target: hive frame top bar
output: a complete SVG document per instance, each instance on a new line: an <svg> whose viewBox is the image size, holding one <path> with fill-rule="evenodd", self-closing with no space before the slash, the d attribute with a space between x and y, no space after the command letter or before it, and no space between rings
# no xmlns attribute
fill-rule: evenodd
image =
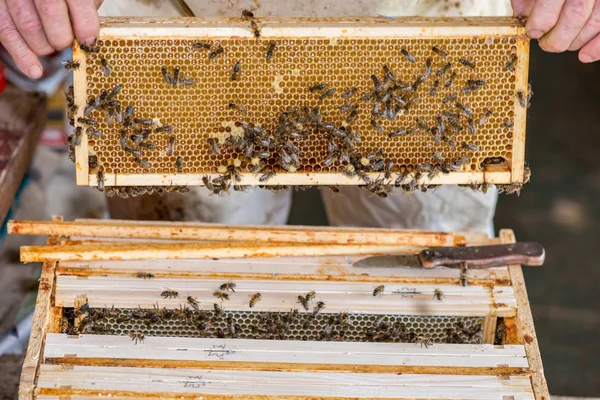
<svg viewBox="0 0 600 400"><path fill-rule="evenodd" d="M515 87L523 92L527 86L528 55L529 45L524 26L516 18L508 17L436 18L404 17L312 18L296 18L267 17L256 19L260 26L262 38L267 41L272 38L331 38L335 39L366 38L399 39L403 38L426 39L496 38L511 37L518 39L517 48L519 59L516 65ZM253 34L248 21L240 18L112 18L102 18L99 40L140 39L156 40L161 38L186 39L252 38ZM526 110L515 104L513 117L515 122L512 140L512 158L502 165L487 165L483 171L462 171L444 175L439 174L432 179L421 178L420 184L502 184L523 182L524 160L525 122ZM150 185L170 186L203 185L202 176L213 178L220 176L213 171L205 173L104 173L105 186L127 186ZM359 178L345 176L338 172L298 171L294 173L274 176L268 183L261 182L256 174L242 172L242 185L354 185L360 182ZM88 156L87 134L83 138L83 144L75 149L77 156L77 184L91 186L98 185L96 172L90 171L86 160ZM76 85L85 79L85 56L75 44L73 57L82 63L83 68L75 72L75 100L77 104L84 104L86 98L85 85ZM379 172L367 172L372 179L377 179ZM390 178L395 179L400 175L393 173Z"/></svg>
<svg viewBox="0 0 600 400"><path fill-rule="evenodd" d="M305 36L316 37L370 37L404 37L408 36L421 37L456 37L526 35L525 28L515 17L477 17L443 18L407 17L382 17L330 18L266 17L259 19L263 36L270 37L283 37L288 36L301 37ZM122 18L106 17L101 19L101 27L99 39L107 39L115 35L122 36L125 32L134 37L152 37L165 35L187 37L196 37L204 33L214 36L252 36L247 21L240 18L193 18L185 17L163 18ZM153 28L150 34L147 28Z"/></svg>

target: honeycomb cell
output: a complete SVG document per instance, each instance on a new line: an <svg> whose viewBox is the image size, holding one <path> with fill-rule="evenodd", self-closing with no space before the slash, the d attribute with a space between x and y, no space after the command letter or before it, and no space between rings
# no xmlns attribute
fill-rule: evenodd
<svg viewBox="0 0 600 400"><path fill-rule="evenodd" d="M108 111L100 108L89 115L97 120L103 135L94 139L93 151L98 155L105 173L131 174L136 173L174 174L178 171L174 161L177 156L183 157L186 173L203 174L236 158L244 162L248 161L241 151L223 147L221 154L212 154L207 139L237 121L261 126L272 135L276 130L281 113L318 106L324 120L341 127L348 113L339 110L342 104L356 104L358 115L349 126L362 137L355 150L363 155L380 152L399 167L431 162L431 152L439 152L455 159L466 156L471 161L463 165L463 170L480 171L482 160L492 157L511 157L513 133L504 124L514 119L516 73L505 69L506 62L517 50L517 40L514 36L481 39L377 38L311 38L280 38L271 62L265 60L266 42L250 38L220 39L212 43L213 47L219 43L225 50L224 54L211 60L206 50L193 50L194 38L171 40L131 38L99 41L101 52L86 55L85 82L86 104L121 84L121 90L115 97L123 110L128 106L135 106L135 117L154 119L173 126L172 133L155 132L156 124L146 138L156 146L156 151L144 151L143 158L147 158L152 168L141 170L134 160L135 156L120 145L121 123L107 124ZM397 79L396 85L411 84L420 76L424 76L428 58L432 61L430 74L410 96L416 99L411 107L399 111L395 118L378 118L384 133L378 133L371 125L373 102L360 100L361 96L374 90L371 74L384 79L383 65L389 66ZM313 124L305 126L311 135L296 141L301 166L298 171L336 171L343 163L326 166L322 164L328 155L326 131ZM444 141L436 145L432 133L418 131L389 140L388 132L414 128L417 117L432 127L436 126L436 119L443 111L458 112L452 103L446 105L442 100L453 94L459 95L457 101L469 107L473 116L460 115L458 126L453 127L446 121L444 134L459 144L453 149ZM179 79L192 80L194 85L167 85L161 71L164 66L171 75L179 67ZM337 89L333 96L320 100L320 93L313 93L308 88L317 81ZM174 134L178 143L173 157L167 154L168 137ZM460 148L460 142L480 143L479 151L469 152ZM483 87L468 92L469 80L486 80ZM103 57L109 61L113 72L105 77L100 61ZM237 81L232 80L232 67L237 60L241 66ZM449 54L444 59L432 51L433 45L445 49ZM470 60L477 65L473 70L460 64L461 57ZM408 62L400 49L407 49L415 59L415 63ZM276 151L265 164L278 168ZM478 126L476 136L469 133L469 118ZM489 109L494 113L480 126L479 120ZM344 99L341 95L350 88L357 88L356 93ZM445 63L452 64L445 74L437 74ZM453 72L457 75L451 85L445 85ZM431 97L430 91L437 80L437 93ZM135 127L126 127L130 136ZM77 104L82 110L87 105Z"/></svg>

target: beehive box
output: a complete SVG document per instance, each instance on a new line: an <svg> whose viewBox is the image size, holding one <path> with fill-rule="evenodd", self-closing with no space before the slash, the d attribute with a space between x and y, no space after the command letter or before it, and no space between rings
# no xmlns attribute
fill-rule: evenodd
<svg viewBox="0 0 600 400"><path fill-rule="evenodd" d="M362 185L374 180L391 187L414 182L429 184L518 184L524 182L524 154L529 47L524 27L514 18L485 18L235 19L208 20L182 18L161 20L104 18L95 52L87 52L74 45L74 60L81 65L74 75L74 100L78 108L72 119L81 129L81 144L72 147L77 159L77 184L97 186L99 174L105 186L170 186L201 185L223 174L236 185ZM136 109L130 121L147 119L150 125L123 122L126 106ZM93 117L99 125L90 127L79 118ZM214 153L208 138L215 139L219 153ZM317 82L328 86L321 90L309 90ZM261 38L255 38L251 22L255 22ZM269 61L267 55L272 44L275 48ZM140 145L140 136L145 129L144 143ZM119 85L119 94L109 95ZM180 74L174 83L175 69Z"/></svg>
<svg viewBox="0 0 600 400"><path fill-rule="evenodd" d="M352 263L368 254L413 254L425 247L482 245L515 242L512 231L504 230L498 239L476 234L361 229L236 227L212 225L83 220L76 222L13 222L8 226L12 233L54 235L47 246L22 248L23 261L44 261L30 342L21 380L20 398L54 399L133 398L274 399L448 399L549 399L520 265L468 271L468 286L459 285L460 270L445 268L429 270L405 267L376 269L354 267ZM235 283L234 291L225 290L230 300L219 300L212 293L226 283ZM296 299L314 291L307 310ZM177 291L178 297L168 299L164 291ZM228 246L219 241L234 237L236 241ZM261 299L250 307L254 294L261 293ZM383 294L373 295L377 286L384 285ZM319 301L326 305L313 317Z"/></svg>

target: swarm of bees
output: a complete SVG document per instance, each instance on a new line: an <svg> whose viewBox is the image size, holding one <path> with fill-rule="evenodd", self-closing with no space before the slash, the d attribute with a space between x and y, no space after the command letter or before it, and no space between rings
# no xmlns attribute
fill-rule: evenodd
<svg viewBox="0 0 600 400"><path fill-rule="evenodd" d="M399 49L404 61L417 71L415 77L399 76L391 64L383 64L366 79L372 87L364 94L356 87L336 88L325 82L315 82L306 87L314 95L315 103L281 111L270 124L240 118L235 124L236 132L220 141L214 137L208 138L207 143L213 154L232 154L230 161L219 169L219 174L203 177L204 186L214 194L221 195L230 191L245 191L248 186L243 184L242 171L256 174L260 186L273 191L286 190L289 186L273 184L272 179L280 172L301 172L307 155L300 146L311 133L325 138L327 154L320 162L325 168L336 170L347 178L360 181L359 186L379 197L386 197L396 187L408 193L431 190L439 186L430 183L439 175L469 169L472 156L481 150L476 135L496 114L492 108L480 113L467 103L466 95L479 92L487 86L486 80L476 74L480 63L468 56L451 59L448 51L436 44L424 56L413 54L409 46ZM171 126L163 126L157 119L136 117L134 106L122 107L116 97L121 92L121 84L87 100L82 117L75 119L78 111L71 88L66 94L69 120L76 128L74 134L68 138L70 160L75 158L74 148L82 143L84 132L88 138L103 138L103 133L93 113L103 113L108 126L120 123L120 146L142 170L152 168L153 160L145 157L146 151L159 150L170 156L177 174L187 172L186 159L176 154L178 140ZM429 160L415 165L397 165L380 150L360 150L362 134L353 124L366 115L374 134L390 140L398 140L418 135L431 139L434 144L447 146L448 151L433 151ZM419 119L389 128L399 117L417 106L423 97L435 97L443 90L446 94L439 96L441 107L434 120ZM108 188L108 196L132 197L154 193L187 193L187 188L174 186L167 188L134 187ZM196 80L183 74L179 66L158 66L163 82L172 87L190 87L196 85ZM197 41L189 45L194 53L206 52L209 60L226 56L224 47L217 41ZM241 16L257 40L262 38L260 26L252 11L244 10ZM340 120L329 118L320 107L339 98L343 99L338 109L343 113ZM515 92L515 101L524 107L529 107L533 92L530 85L527 90ZM243 80L241 60L227 66L232 81ZM265 43L264 59L270 63L278 53L276 40ZM517 54L512 54L503 62L505 71L515 71L518 59ZM107 78L113 71L106 58L99 58L101 70ZM499 188L501 193L520 193L521 185L504 185ZM462 185L473 190L486 192L489 185L485 182ZM227 108L245 114L247 108L232 100ZM80 46L83 51L91 54L100 53L99 45ZM79 61L64 61L65 69L77 70ZM468 74L465 85L458 86L459 77ZM90 163L90 168L100 176L99 165ZM98 190L106 190L104 182L98 179ZM506 121L504 129L512 129L512 121ZM169 134L166 138L153 138L162 133ZM472 139L464 139L464 132L471 134ZM448 156L459 152L459 157Z"/></svg>

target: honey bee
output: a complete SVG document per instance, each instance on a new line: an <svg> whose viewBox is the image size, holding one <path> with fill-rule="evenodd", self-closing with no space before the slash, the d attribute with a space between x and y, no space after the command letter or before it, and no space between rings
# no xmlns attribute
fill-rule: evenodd
<svg viewBox="0 0 600 400"><path fill-rule="evenodd" d="M481 125L485 124L493 114L493 111L489 110L488 109L480 119L479 118L478 124Z"/></svg>
<svg viewBox="0 0 600 400"><path fill-rule="evenodd" d="M456 102L455 105L456 109L457 108L468 117L471 117L473 113L471 109L463 104L459 102Z"/></svg>
<svg viewBox="0 0 600 400"><path fill-rule="evenodd" d="M379 285L374 289L373 294L374 297L379 295L379 296L383 295L385 288L385 286L383 285Z"/></svg>
<svg viewBox="0 0 600 400"><path fill-rule="evenodd" d="M472 62L471 61L464 58L460 58L459 61L460 64L468 68L473 69L477 66Z"/></svg>
<svg viewBox="0 0 600 400"><path fill-rule="evenodd" d="M99 53L101 49L100 50L100 46L96 45L96 42L92 43L94 44L88 45L82 44L80 45L80 49L87 53Z"/></svg>
<svg viewBox="0 0 600 400"><path fill-rule="evenodd" d="M276 48L276 42L273 42L273 41L269 43L266 54L266 60L269 61L271 60L274 54L274 52Z"/></svg>
<svg viewBox="0 0 600 400"><path fill-rule="evenodd" d="M433 340L430 338L426 336L417 336L415 339L415 343L419 345L420 343L421 347L423 347L428 348L432 346L433 346Z"/></svg>
<svg viewBox="0 0 600 400"><path fill-rule="evenodd" d="M447 62L448 63L444 63L436 73L437 76L441 76L446 74L446 73L452 65L451 63Z"/></svg>
<svg viewBox="0 0 600 400"><path fill-rule="evenodd" d="M458 96L457 92L446 97L442 100L443 104L447 104L453 101L456 101L458 97Z"/></svg>
<svg viewBox="0 0 600 400"><path fill-rule="evenodd" d="M177 298L179 295L177 291L169 289L167 289L161 293L161 297L165 298L166 299L170 299Z"/></svg>
<svg viewBox="0 0 600 400"><path fill-rule="evenodd" d="M209 59L211 60L215 59L224 53L224 48L219 44L216 48L210 51L209 55Z"/></svg>
<svg viewBox="0 0 600 400"><path fill-rule="evenodd" d="M465 142L462 142L461 146L462 148L467 150L473 152L479 151L479 147L476 145Z"/></svg>
<svg viewBox="0 0 600 400"><path fill-rule="evenodd" d="M376 120L372 119L370 122L371 126L379 133L382 134L384 133L384 129L383 128Z"/></svg>
<svg viewBox="0 0 600 400"><path fill-rule="evenodd" d="M274 176L276 175L276 172L274 171L269 171L260 176L259 181L263 183L266 182Z"/></svg>
<svg viewBox="0 0 600 400"><path fill-rule="evenodd" d="M457 75L454 71L446 81L445 80L444 87L450 87L453 83L457 76Z"/></svg>
<svg viewBox="0 0 600 400"><path fill-rule="evenodd" d="M438 152L433 152L432 154L432 158L434 162L441 163L445 162L445 158Z"/></svg>
<svg viewBox="0 0 600 400"><path fill-rule="evenodd" d="M347 99L354 95L358 90L358 89L354 87L349 89L340 96L344 99Z"/></svg>
<svg viewBox="0 0 600 400"><path fill-rule="evenodd" d="M396 78L393 72L389 67L388 65L384 65L383 68L386 78L393 82L396 82Z"/></svg>
<svg viewBox="0 0 600 400"><path fill-rule="evenodd" d="M521 106L521 107L526 108L527 106L527 102L524 94L522 91L518 91L517 94L518 99Z"/></svg>
<svg viewBox="0 0 600 400"><path fill-rule="evenodd" d="M335 94L336 90L336 88L330 88L322 93L319 98L321 101L329 97L331 97Z"/></svg>
<svg viewBox="0 0 600 400"><path fill-rule="evenodd" d="M176 159L176 166L178 174L183 172L183 158L180 156L179 155Z"/></svg>
<svg viewBox="0 0 600 400"><path fill-rule="evenodd" d="M229 290L235 293L235 290L234 290L237 285L233 282L229 281L229 282L224 283L219 286L219 290L224 291Z"/></svg>
<svg viewBox="0 0 600 400"><path fill-rule="evenodd" d="M197 50L210 50L211 48L211 44L198 41L193 44L192 45L193 48Z"/></svg>
<svg viewBox="0 0 600 400"><path fill-rule="evenodd" d="M250 24L251 24L251 26L252 32L255 38L257 39L261 37L261 32L257 24L253 19Z"/></svg>
<svg viewBox="0 0 600 400"><path fill-rule="evenodd" d="M213 296L214 296L223 301L224 300L229 300L229 294L226 293L221 291L215 291L214 293L213 291Z"/></svg>
<svg viewBox="0 0 600 400"><path fill-rule="evenodd" d="M97 173L97 188L100 192L104 191L105 185L104 183L106 179L105 180L104 172L101 168Z"/></svg>
<svg viewBox="0 0 600 400"><path fill-rule="evenodd" d="M304 309L308 311L309 309L309 300L307 300L304 296L300 295L297 298L297 303L300 303L303 307Z"/></svg>
<svg viewBox="0 0 600 400"><path fill-rule="evenodd" d="M169 133L173 131L173 126L169 125L166 125L162 126L155 128L155 133Z"/></svg>
<svg viewBox="0 0 600 400"><path fill-rule="evenodd" d="M65 60L67 61L62 61L62 63L65 69L70 70L78 70L80 66L80 63L76 61L72 60Z"/></svg>
<svg viewBox="0 0 600 400"><path fill-rule="evenodd" d="M427 78L431 75L432 69L432 62L433 62L431 58L427 58L426 61L426 67L425 74L425 78Z"/></svg>
<svg viewBox="0 0 600 400"><path fill-rule="evenodd" d="M315 83L309 87L310 92L314 92L321 91L327 88L328 86L327 84L323 83Z"/></svg>
<svg viewBox="0 0 600 400"><path fill-rule="evenodd" d="M425 131L429 131L429 126L426 121L416 118L416 121L418 129Z"/></svg>
<svg viewBox="0 0 600 400"><path fill-rule="evenodd" d="M178 67L174 67L176 68L173 68L172 82L170 83L174 86L177 86L179 82L180 74L180 68Z"/></svg>
<svg viewBox="0 0 600 400"><path fill-rule="evenodd" d="M170 85L173 85L173 81L171 77L168 72L168 71L166 67L162 67L161 70L162 75L165 82Z"/></svg>
<svg viewBox="0 0 600 400"><path fill-rule="evenodd" d="M407 61L414 64L416 61L414 56L405 49L401 49L401 52Z"/></svg>
<svg viewBox="0 0 600 400"><path fill-rule="evenodd" d="M432 97L436 95L439 85L439 80L435 80L431 89L429 93L430 96Z"/></svg>
<svg viewBox="0 0 600 400"><path fill-rule="evenodd" d="M149 168L150 166L149 162L147 160L143 159L138 156L139 157L135 157L134 161L140 166L143 168Z"/></svg>
<svg viewBox="0 0 600 400"><path fill-rule="evenodd" d="M514 55L511 55L509 59L505 65L505 70L512 71L514 71L518 58L517 55L513 54Z"/></svg>
<svg viewBox="0 0 600 400"><path fill-rule="evenodd" d="M316 298L316 292L314 291L309 291L305 296L306 301L309 302Z"/></svg>
<svg viewBox="0 0 600 400"><path fill-rule="evenodd" d="M474 120L471 118L469 118L468 121L468 129L470 134L472 135L476 135L477 131L477 129Z"/></svg>
<svg viewBox="0 0 600 400"><path fill-rule="evenodd" d="M233 81L237 80L239 72L240 72L241 68L241 64L238 60L234 65L232 75L232 79Z"/></svg>
<svg viewBox="0 0 600 400"><path fill-rule="evenodd" d="M89 155L91 156L88 156L88 165L90 169L94 169L98 168L99 164L98 165L98 160L97 156L93 155Z"/></svg>
<svg viewBox="0 0 600 400"><path fill-rule="evenodd" d="M256 303L260 301L262 297L263 296L259 293L255 293L251 298L249 302L249 307L252 308L256 305Z"/></svg>
<svg viewBox="0 0 600 400"><path fill-rule="evenodd" d="M130 337L132 341L134 341L136 345L139 343L143 343L145 337L143 333L139 331L135 330L137 331L132 331L129 333L129 337Z"/></svg>
<svg viewBox="0 0 600 400"><path fill-rule="evenodd" d="M466 287L468 284L468 277L467 272L468 268L468 264L464 263L460 266L461 273L460 271L459 281L461 285L461 286ZM482 192L486 193L484 192L482 188Z"/></svg>
<svg viewBox="0 0 600 400"><path fill-rule="evenodd" d="M389 140L390 139L401 136L407 134L407 132L405 129L399 128L398 130L390 132L388 135Z"/></svg>
<svg viewBox="0 0 600 400"><path fill-rule="evenodd" d="M254 18L254 14L251 11L247 10L243 10L242 13L241 17L245 20L252 19Z"/></svg>
<svg viewBox="0 0 600 400"><path fill-rule="evenodd" d="M197 311L199 310L198 301L194 298L191 296L187 296L187 302L193 309Z"/></svg>
<svg viewBox="0 0 600 400"><path fill-rule="evenodd" d="M426 79L425 75L419 75L415 80L412 86L412 91L415 92L417 91L420 86L425 80Z"/></svg>
<svg viewBox="0 0 600 400"><path fill-rule="evenodd" d="M433 52L437 54L441 57L444 58L447 56L447 52L442 49L441 48L437 46L433 46L432 49Z"/></svg>
<svg viewBox="0 0 600 400"><path fill-rule="evenodd" d="M150 273L138 272L136 276L137 278L144 279L150 279L154 278L154 274Z"/></svg>
<svg viewBox="0 0 600 400"><path fill-rule="evenodd" d="M325 304L323 301L319 301L314 308L312 314L313 317L315 317L325 308Z"/></svg>
<svg viewBox="0 0 600 400"><path fill-rule="evenodd" d="M105 76L110 76L112 71L110 66L108 62L105 58L102 58L101 61L102 69Z"/></svg>
<svg viewBox="0 0 600 400"><path fill-rule="evenodd" d="M224 315L224 311L223 308L216 303L215 302L213 306L214 310L215 316L220 317Z"/></svg>
<svg viewBox="0 0 600 400"><path fill-rule="evenodd" d="M212 152L215 154L220 154L220 147L218 143L218 140L214 138L208 138L207 140Z"/></svg>
<svg viewBox="0 0 600 400"><path fill-rule="evenodd" d="M438 289L435 289L434 291L433 298L439 300L437 301L442 301L442 299L444 296L442 291Z"/></svg>

